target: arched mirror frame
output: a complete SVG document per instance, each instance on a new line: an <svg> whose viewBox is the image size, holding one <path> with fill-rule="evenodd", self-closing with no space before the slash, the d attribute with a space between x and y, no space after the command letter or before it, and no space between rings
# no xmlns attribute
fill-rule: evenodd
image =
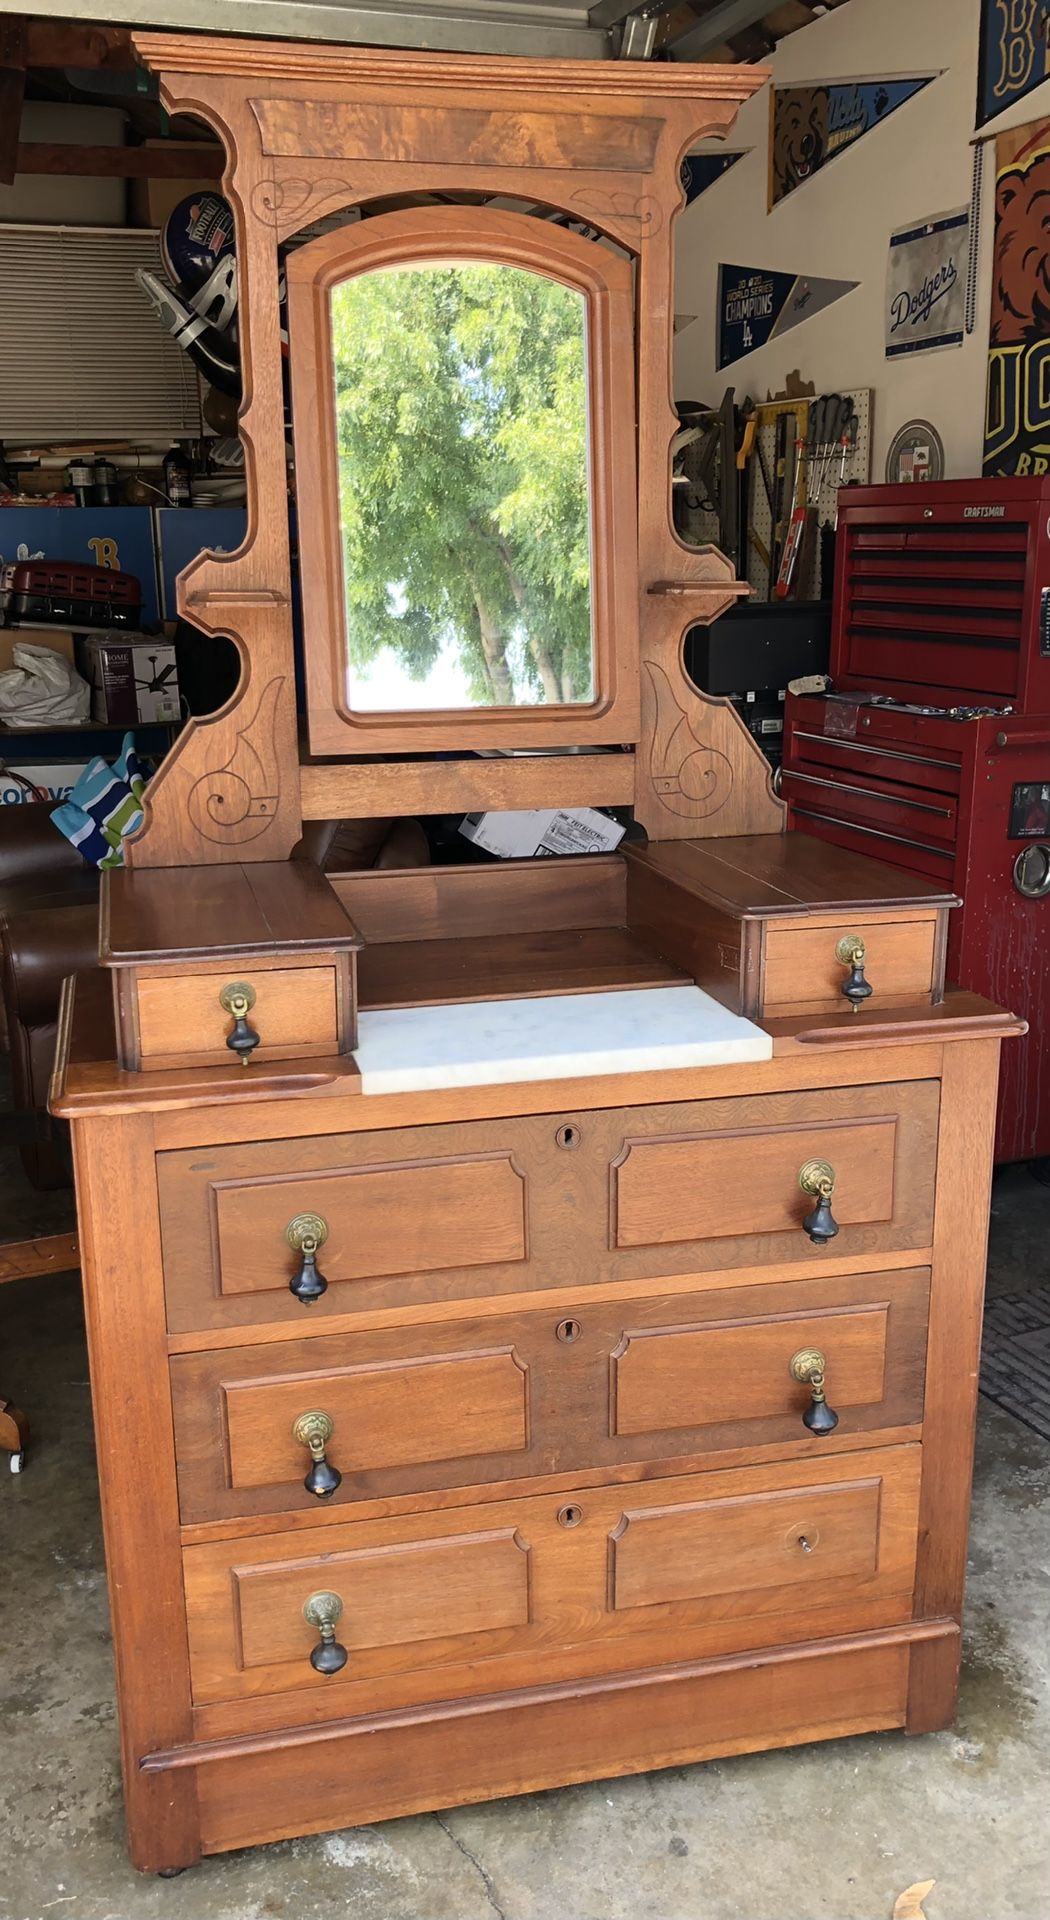
<svg viewBox="0 0 1050 1920"><path fill-rule="evenodd" d="M684 205L680 163L697 140L728 133L738 106L769 78L759 67L613 61L526 60L135 31L135 51L156 74L166 110L204 119L227 149L223 187L235 211L245 393L239 421L248 477L248 533L236 553L200 555L178 580L178 610L205 632L232 637L242 657L242 682L225 708L187 726L146 792L144 824L125 847L131 867L283 861L296 848L305 819L548 805L631 805L653 839L783 831L786 809L773 793L767 761L728 701L698 693L683 671L683 637L693 623L714 620L744 589L717 548L686 549L671 522L670 449L678 424L671 393L675 220ZM500 197L554 207L605 232L636 258L637 501L640 716L632 753L568 754L551 763L524 756L405 761L300 759L297 734L277 279L279 247L308 222L425 186L433 195Z"/></svg>
<svg viewBox="0 0 1050 1920"><path fill-rule="evenodd" d="M310 749L324 755L425 752L464 748L565 746L632 741L639 726L636 439L632 262L608 248L529 215L480 207L430 205L373 216L310 241L287 257L288 321ZM549 277L582 294L586 316L591 557L591 620L595 699L579 705L383 713L351 712L346 703L346 645L331 314L331 291L355 275L396 267L461 263L512 266Z"/></svg>

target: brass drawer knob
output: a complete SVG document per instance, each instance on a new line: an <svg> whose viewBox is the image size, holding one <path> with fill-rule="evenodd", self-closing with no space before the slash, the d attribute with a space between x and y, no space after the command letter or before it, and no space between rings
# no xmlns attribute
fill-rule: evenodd
<svg viewBox="0 0 1050 1920"><path fill-rule="evenodd" d="M814 1159L806 1162L800 1170L798 1177L800 1189L816 1201L815 1208L804 1217L802 1224L806 1233L816 1245L825 1245L838 1235L839 1229L831 1210L831 1201L835 1184L834 1168L826 1161Z"/></svg>
<svg viewBox="0 0 1050 1920"><path fill-rule="evenodd" d="M343 1602L339 1595L331 1591L319 1591L310 1596L303 1608L303 1616L309 1625L317 1629L320 1635L319 1643L310 1652L310 1665L320 1674L330 1676L339 1672L347 1664L347 1649L335 1639L335 1628L343 1610Z"/></svg>
<svg viewBox="0 0 1050 1920"><path fill-rule="evenodd" d="M848 977L840 989L854 1012L859 1011L861 1004L872 996L873 988L865 977L866 949L865 943L861 936L850 934L839 939L835 949L836 959L850 970Z"/></svg>
<svg viewBox="0 0 1050 1920"><path fill-rule="evenodd" d="M311 1410L300 1415L293 1424L292 1433L296 1444L309 1448L311 1465L304 1479L304 1488L319 1499L326 1499L334 1493L341 1483L342 1475L326 1458L326 1448L334 1433L334 1420L324 1410Z"/></svg>
<svg viewBox="0 0 1050 1920"><path fill-rule="evenodd" d="M289 1289L302 1304L309 1305L319 1299L327 1290L328 1282L316 1265L316 1254L328 1237L328 1224L319 1214L304 1213L293 1217L286 1229L286 1238L289 1244L301 1257L299 1268L289 1282Z"/></svg>
<svg viewBox="0 0 1050 1920"><path fill-rule="evenodd" d="M256 996L254 988L247 982L231 982L224 987L219 996L220 1004L226 1013L233 1017L234 1025L226 1040L226 1044L239 1058L242 1065L247 1066L253 1051L260 1043L260 1035L248 1024L246 1016L255 1004Z"/></svg>
<svg viewBox="0 0 1050 1920"><path fill-rule="evenodd" d="M791 1375L798 1383L810 1386L811 1399L802 1417L804 1426L814 1434L828 1434L835 1430L840 1418L826 1402L825 1392L826 1357L820 1349L801 1349L793 1357L790 1364Z"/></svg>

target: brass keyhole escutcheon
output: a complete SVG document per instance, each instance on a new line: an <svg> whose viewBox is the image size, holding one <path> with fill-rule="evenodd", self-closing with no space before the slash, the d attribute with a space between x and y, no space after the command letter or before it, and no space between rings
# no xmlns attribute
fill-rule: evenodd
<svg viewBox="0 0 1050 1920"><path fill-rule="evenodd" d="M567 1123L559 1127L556 1131L555 1137L557 1145L564 1150L574 1150L580 1146L582 1137L578 1127Z"/></svg>
<svg viewBox="0 0 1050 1920"><path fill-rule="evenodd" d="M582 1508L574 1504L567 1504L559 1509L556 1517L559 1525L569 1530L581 1524L584 1517Z"/></svg>
<svg viewBox="0 0 1050 1920"><path fill-rule="evenodd" d="M557 1339L561 1342L567 1344L575 1342L580 1336L582 1332L582 1327L580 1322L574 1319L567 1318L558 1322L555 1330Z"/></svg>

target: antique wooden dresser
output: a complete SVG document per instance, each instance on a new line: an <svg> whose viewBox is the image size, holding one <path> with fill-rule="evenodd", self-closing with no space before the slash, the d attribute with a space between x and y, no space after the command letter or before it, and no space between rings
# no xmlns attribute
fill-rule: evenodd
<svg viewBox="0 0 1050 1920"><path fill-rule="evenodd" d="M180 583L186 616L241 649L242 685L226 710L187 729L149 791L146 821L103 900L100 971L68 988L52 1104L73 1129L131 1852L140 1868L174 1872L209 1852L472 1800L871 1729L944 1727L955 1702L999 1042L1021 1023L943 984L947 897L889 869L790 833L755 746L728 704L696 694L681 669L682 634L742 591L722 555L680 545L670 519L672 239L682 156L696 137L725 131L756 69L515 62L140 35L171 112L197 112L224 138L237 224L251 530L238 554L202 557ZM628 805L643 832L612 854L325 875L294 853L305 819ZM439 361L460 409L417 531L365 592L368 546L396 533L405 473L422 489L441 396L415 406L417 371ZM306 757L298 754L279 274L286 283L305 659ZM499 500L446 525L459 467L499 481ZM416 562L445 553L437 641ZM368 409L386 352L400 356L377 443ZM576 432L581 479L540 539ZM508 481L525 443L540 489ZM564 529L578 510L588 524L570 562ZM418 315L446 315L421 349Z"/></svg>

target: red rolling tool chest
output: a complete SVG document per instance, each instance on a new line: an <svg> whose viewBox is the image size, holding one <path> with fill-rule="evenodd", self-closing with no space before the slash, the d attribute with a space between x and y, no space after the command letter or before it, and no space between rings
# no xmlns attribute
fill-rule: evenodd
<svg viewBox="0 0 1050 1920"><path fill-rule="evenodd" d="M841 494L829 690L820 696L787 696L782 779L792 826L937 880L960 895L964 905L949 917L948 978L1026 1016L1030 1034L1003 1054L996 1155L999 1162L1050 1155L1050 478L852 489Z"/></svg>

